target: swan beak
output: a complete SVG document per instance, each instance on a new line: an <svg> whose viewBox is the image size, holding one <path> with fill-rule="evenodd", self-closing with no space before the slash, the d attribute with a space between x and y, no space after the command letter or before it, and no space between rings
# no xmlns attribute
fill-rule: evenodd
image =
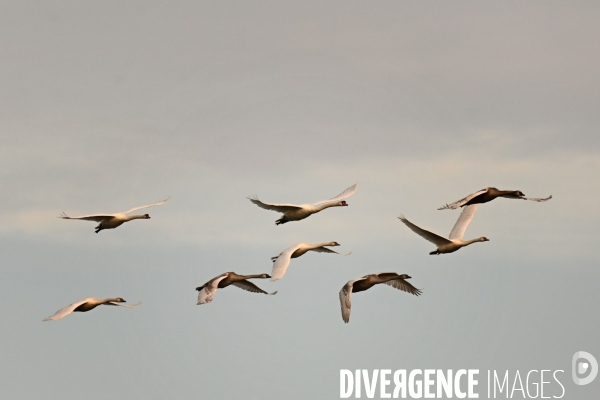
<svg viewBox="0 0 600 400"><path fill-rule="evenodd" d="M485 238L484 237L484 241L491 241L489 239Z"/></svg>
<svg viewBox="0 0 600 400"><path fill-rule="evenodd" d="M413 277L410 276L408 276L404 279L410 279Z"/></svg>

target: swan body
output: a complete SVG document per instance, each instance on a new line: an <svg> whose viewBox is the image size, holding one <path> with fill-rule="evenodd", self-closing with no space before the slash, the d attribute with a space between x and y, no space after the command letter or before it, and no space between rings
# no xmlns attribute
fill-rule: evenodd
<svg viewBox="0 0 600 400"><path fill-rule="evenodd" d="M70 314L74 312L86 312L91 310L95 308L100 305L105 305L120 306L129 308L133 308L138 306L142 303L132 304L120 304L126 301L122 298L108 298L104 299L90 298L86 298L72 304L58 311L53 315L44 319L43 321L57 320L61 319Z"/></svg>
<svg viewBox="0 0 600 400"><path fill-rule="evenodd" d="M552 199L552 195L546 198L531 198L525 197L524 193L518 190L499 190L493 187L489 187L471 194L462 199L450 204L447 204L437 209L439 210L452 209L468 206L468 205L485 203L493 200L499 197L503 197L513 199L517 199L528 200L538 202L544 202Z"/></svg>
<svg viewBox="0 0 600 400"><path fill-rule="evenodd" d="M347 255L351 254L351 252L344 254L339 253L325 246L333 247L336 246L340 246L340 244L336 242L326 242L317 244L299 243L291 246L284 250L277 256L271 258L274 262L272 272L272 276L271 281L275 281L282 278L284 276L292 258L297 258L309 251Z"/></svg>
<svg viewBox="0 0 600 400"><path fill-rule="evenodd" d="M490 241L485 237L481 237L469 240L463 240L464 233L468 225L472 219L479 204L473 204L465 207L461 213L450 234L448 239L432 232L419 227L410 222L402 215L398 218L410 229L422 237L438 246L436 250L429 253L429 255L450 253L454 252L461 248L476 242L481 242Z"/></svg>
<svg viewBox="0 0 600 400"><path fill-rule="evenodd" d="M153 204L133 208L125 212L110 214L96 214L74 217L69 217L64 212L58 217L64 219L73 219L93 221L99 222L98 226L96 226L95 231L97 233L102 230L107 229L114 229L126 222L137 219L150 219L149 214L137 215L126 215L132 212L141 209L162 205L169 201L170 197L165 200Z"/></svg>
<svg viewBox="0 0 600 400"><path fill-rule="evenodd" d="M351 297L353 293L364 291L369 289L375 285L382 283L395 288L414 295L419 296L423 292L405 280L412 278L406 274L400 275L393 272L386 272L367 275L361 278L349 281L343 286L339 293L342 317L345 323L349 322L351 307Z"/></svg>
<svg viewBox="0 0 600 400"><path fill-rule="evenodd" d="M342 192L337 196L329 200L325 200L310 204L303 204L299 205L289 204L276 204L261 202L256 196L248 198L251 202L264 209L275 211L283 213L283 215L276 221L276 225L280 225L292 221L298 221L306 218L327 208L342 206L348 206L347 201L343 200L353 195L357 191L358 182Z"/></svg>
<svg viewBox="0 0 600 400"><path fill-rule="evenodd" d="M275 295L277 291L269 293L261 289L257 286L249 281L247 279L263 279L270 278L269 274L249 275L239 275L233 272L226 272L210 280L203 285L196 288L198 292L198 300L197 305L208 303L212 301L216 293L218 288L223 288L232 285L244 290L255 293L261 293L271 295Z"/></svg>

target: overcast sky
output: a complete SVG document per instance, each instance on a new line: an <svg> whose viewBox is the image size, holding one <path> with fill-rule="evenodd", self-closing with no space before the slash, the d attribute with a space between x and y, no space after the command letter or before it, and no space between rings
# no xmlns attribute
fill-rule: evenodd
<svg viewBox="0 0 600 400"><path fill-rule="evenodd" d="M568 399L597 399L600 382L578 387L570 379L572 353L583 350L600 357L598 297L600 130L600 6L595 2L296 2L4 1L0 15L0 185L4 193L0 217L1 272L0 393L6 399L240 399L331 399L339 397L339 369L493 369L500 370L561 369ZM523 191L528 197L555 197L546 204L502 199L480 206L465 236L490 238L451 255L428 256L435 247L410 231L396 217L402 213L415 223L446 236L460 212L435 210L486 186ZM293 260L283 280L254 282L277 296L255 295L232 287L219 290L212 304L197 306L194 288L222 272L271 273L270 258L295 242L339 242L347 257L313 253ZM385 286L354 295L350 324L342 323L337 293L348 280L384 270L408 274L424 294L418 298ZM267 202L306 203L333 197L357 181L360 187L345 208L332 208L303 221L274 226L279 214L253 206L245 197L255 194ZM147 210L152 218L94 234L94 223L56 219L61 211L71 215L118 212L169 197L169 204ZM143 304L135 309L102 307L52 323L40 320L82 297L120 297Z"/></svg>

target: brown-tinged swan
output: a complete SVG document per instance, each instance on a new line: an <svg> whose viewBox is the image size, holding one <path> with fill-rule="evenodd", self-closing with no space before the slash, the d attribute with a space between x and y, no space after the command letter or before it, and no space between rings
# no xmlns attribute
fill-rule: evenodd
<svg viewBox="0 0 600 400"><path fill-rule="evenodd" d="M216 293L218 288L223 288L232 285L244 290L254 293L261 293L271 295L275 295L277 291L269 293L261 289L257 286L249 281L247 279L266 279L271 277L267 274L249 275L239 275L233 272L226 272L210 280L203 285L196 288L198 292L198 300L197 305L208 303L212 301Z"/></svg>
<svg viewBox="0 0 600 400"><path fill-rule="evenodd" d="M518 190L499 190L493 187L489 187L471 194L462 199L450 204L438 208L438 210L451 209L468 206L468 205L485 203L493 200L498 197L502 197L512 199L517 199L528 200L538 202L544 202L552 199L552 195L546 198L531 198L525 197L524 193Z"/></svg>
<svg viewBox="0 0 600 400"><path fill-rule="evenodd" d="M316 244L300 243L292 245L283 251L277 256L271 258L274 262L272 272L271 282L280 279L284 276L292 258L297 258L309 251L312 251L326 253L331 253L343 255L348 255L352 253L350 252L343 254L324 246L334 247L332 246L340 246L340 244L336 242L325 242Z"/></svg>
<svg viewBox="0 0 600 400"><path fill-rule="evenodd" d="M342 288L339 293L342 317L345 323L349 323L351 308L351 297L353 293L364 291L369 289L375 285L382 283L411 294L418 296L423 292L405 280L412 278L406 274L399 275L394 272L387 272L382 273L371 274L357 279L348 281Z"/></svg>

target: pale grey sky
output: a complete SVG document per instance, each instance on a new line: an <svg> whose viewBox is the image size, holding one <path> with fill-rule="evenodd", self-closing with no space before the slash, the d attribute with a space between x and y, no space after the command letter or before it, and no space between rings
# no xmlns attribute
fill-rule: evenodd
<svg viewBox="0 0 600 400"><path fill-rule="evenodd" d="M0 310L5 320L0 329L1 397L13 399L194 399L199 398L330 399L339 397L339 369L489 368L498 370L563 369L567 399L597 399L600 381L578 388L570 379L571 355L581 349L600 357L598 298L598 212L600 53L600 6L595 2L292 2L6 1L0 15L0 182L4 192L0 229L1 253ZM408 230L396 217L401 213L417 224L447 235L459 213L435 209L486 186L521 190L530 197L555 196L545 204L501 199L480 207L465 236L492 239L449 255L428 256L433 246ZM246 274L270 272L270 257L297 241L339 241L349 257L310 253L292 262L284 280L257 283L275 297L253 295L231 287L218 292L212 304L197 307L195 287L226 270ZM264 201L302 203L332 197L358 180L359 189L347 208L327 210L304 221L275 227L278 214L254 207L245 197L256 193ZM381 270L408 274L425 293L419 299L383 286L355 295L350 325L341 321L337 291L349 280ZM61 210L73 215L118 211L170 197L168 205L147 210L153 218L94 235L92 223L56 219ZM40 321L74 300L118 296L143 305L134 310L103 307L50 323Z"/></svg>

